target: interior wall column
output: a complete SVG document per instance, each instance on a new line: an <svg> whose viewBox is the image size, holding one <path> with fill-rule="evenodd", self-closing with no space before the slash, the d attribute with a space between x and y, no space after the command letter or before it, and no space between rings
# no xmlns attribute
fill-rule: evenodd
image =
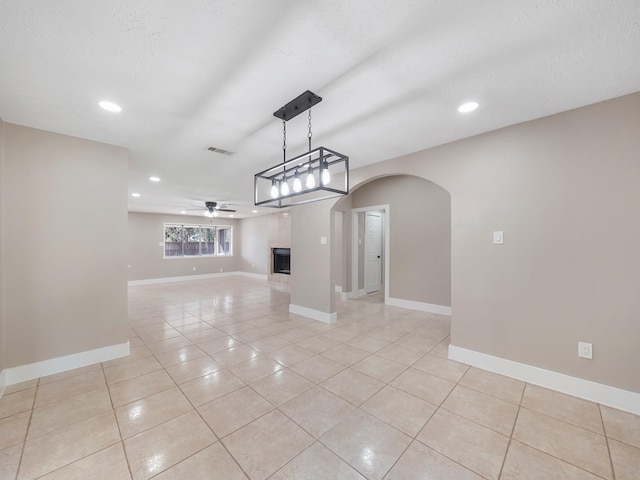
<svg viewBox="0 0 640 480"><path fill-rule="evenodd" d="M291 296L290 311L311 318L333 324L337 319L334 301L334 290L331 273L332 263L332 254L330 244L334 228L331 208L336 202L328 200L297 206L291 209Z"/></svg>

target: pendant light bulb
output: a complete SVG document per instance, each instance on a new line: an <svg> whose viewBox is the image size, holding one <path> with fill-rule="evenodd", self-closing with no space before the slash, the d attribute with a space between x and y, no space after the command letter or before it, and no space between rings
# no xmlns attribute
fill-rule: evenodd
<svg viewBox="0 0 640 480"><path fill-rule="evenodd" d="M280 193L284 196L289 195L290 192L289 189L288 183L285 177L285 179L282 180L281 185Z"/></svg>
<svg viewBox="0 0 640 480"><path fill-rule="evenodd" d="M270 195L271 193L271 198L277 198L279 195L278 188L276 184L276 180L274 178L272 181L272 185Z"/></svg>
<svg viewBox="0 0 640 480"><path fill-rule="evenodd" d="M322 183L323 185L327 185L330 183L331 179L327 162L323 160L322 165Z"/></svg>
<svg viewBox="0 0 640 480"><path fill-rule="evenodd" d="M206 217L211 218L214 216L212 212L208 211L205 211L204 214Z"/></svg>
<svg viewBox="0 0 640 480"><path fill-rule="evenodd" d="M306 179L306 187L310 189L315 187L315 179L313 175L311 164L309 164L308 171Z"/></svg>
<svg viewBox="0 0 640 480"><path fill-rule="evenodd" d="M301 191L302 189L301 180L300 182L299 174L298 170L296 170L294 179L293 184L293 191L297 193Z"/></svg>
<svg viewBox="0 0 640 480"><path fill-rule="evenodd" d="M214 210L214 212L212 214L213 217L218 217L219 213L219 212Z"/></svg>

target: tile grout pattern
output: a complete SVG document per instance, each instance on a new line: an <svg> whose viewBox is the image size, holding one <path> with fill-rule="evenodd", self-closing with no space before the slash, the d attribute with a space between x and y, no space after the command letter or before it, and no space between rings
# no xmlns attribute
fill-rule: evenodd
<svg viewBox="0 0 640 480"><path fill-rule="evenodd" d="M8 387L0 402L0 479L74 479L78 478L139 479L219 478L228 479L404 479L408 478L503 479L554 478L637 480L640 469L640 417L447 360L450 325L448 317L383 305L380 294L338 303L339 323L330 326L288 313L289 286L240 277L132 287L128 288L131 356Z"/></svg>

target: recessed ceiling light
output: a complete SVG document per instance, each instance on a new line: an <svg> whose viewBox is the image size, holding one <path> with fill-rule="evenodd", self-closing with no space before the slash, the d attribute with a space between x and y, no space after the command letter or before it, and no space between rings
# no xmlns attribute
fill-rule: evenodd
<svg viewBox="0 0 640 480"><path fill-rule="evenodd" d="M156 176L153 176L149 177L149 180L153 182L159 182L160 180L160 178Z"/></svg>
<svg viewBox="0 0 640 480"><path fill-rule="evenodd" d="M138 193L132 193L131 196L134 197L139 197L142 196Z"/></svg>
<svg viewBox="0 0 640 480"><path fill-rule="evenodd" d="M461 113L468 113L473 111L477 109L479 105L477 102L473 101L472 102L468 102L463 104L458 107L458 111Z"/></svg>
<svg viewBox="0 0 640 480"><path fill-rule="evenodd" d="M179 212L184 215L184 214L188 213L187 212L183 210L184 211Z"/></svg>
<svg viewBox="0 0 640 480"><path fill-rule="evenodd" d="M117 113L122 111L122 110L121 106L112 102L108 101L99 101L99 106L103 109L107 111Z"/></svg>
<svg viewBox="0 0 640 480"><path fill-rule="evenodd" d="M252 210L252 213L258 213L258 211L256 210Z"/></svg>

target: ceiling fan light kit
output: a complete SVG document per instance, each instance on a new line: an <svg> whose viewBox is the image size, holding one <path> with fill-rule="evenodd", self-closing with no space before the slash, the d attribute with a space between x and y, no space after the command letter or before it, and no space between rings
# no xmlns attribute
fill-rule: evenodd
<svg viewBox="0 0 640 480"><path fill-rule="evenodd" d="M254 205L276 208L288 207L349 194L349 160L347 156L325 147L311 148L312 133L311 126L311 107L323 99L312 92L306 91L276 111L273 116L281 119L283 124L283 162L254 175ZM286 122L308 110L309 112L308 152L286 160Z"/></svg>
<svg viewBox="0 0 640 480"><path fill-rule="evenodd" d="M204 210L203 215L209 218L218 217L220 212L230 212L234 213L237 211L234 209L230 209L225 205L221 206L219 203L212 201L204 201L205 207L200 207L188 209L187 210ZM186 210L181 212L181 213L186 214Z"/></svg>

